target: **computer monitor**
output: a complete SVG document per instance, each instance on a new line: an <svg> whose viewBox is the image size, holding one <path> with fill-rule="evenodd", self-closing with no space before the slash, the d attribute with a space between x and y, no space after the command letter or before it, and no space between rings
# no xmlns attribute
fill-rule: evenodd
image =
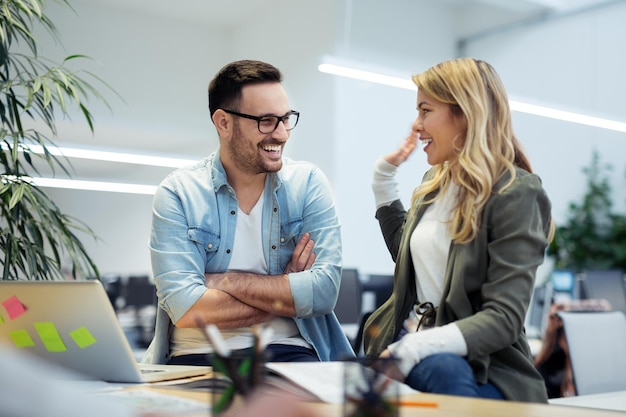
<svg viewBox="0 0 626 417"><path fill-rule="evenodd" d="M555 301L564 300L569 300L578 298L577 291L576 275L573 270L565 269L554 269L550 276L550 281L552 285Z"/></svg>

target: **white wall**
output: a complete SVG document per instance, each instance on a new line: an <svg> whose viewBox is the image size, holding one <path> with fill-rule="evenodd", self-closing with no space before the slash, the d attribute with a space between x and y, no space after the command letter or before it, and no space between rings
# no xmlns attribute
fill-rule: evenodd
<svg viewBox="0 0 626 417"><path fill-rule="evenodd" d="M121 274L125 276L151 274L150 259L148 248L148 241L150 232L152 195L146 195L53 189L49 194L62 212L72 214L90 227L99 238L95 241L92 236L82 232L76 232L102 274Z"/></svg>
<svg viewBox="0 0 626 417"><path fill-rule="evenodd" d="M313 161L327 173L334 188L343 226L344 264L368 273L391 273L393 266L374 218L374 204L370 189L371 167L376 157L393 149L406 134L415 116L415 97L413 92L340 79L316 71L322 55L333 54L381 67L409 73L417 72L456 54L457 27L455 17L436 2L401 0L365 0L352 2L327 0L312 2L290 2L248 22L242 31L215 29L199 23L83 2L72 2L78 16L50 5L51 17L58 27L67 53L83 53L96 59L89 69L109 83L125 100L109 95L113 113L96 105L96 134L92 137L74 124L62 130L63 140L93 146L122 144L135 150L202 158L218 145L208 114L205 92L210 79L221 66L234 59L253 58L270 61L282 69L293 106L302 112L301 123L293 133L286 154ZM501 75L511 95L625 118L626 90L624 49L626 34L621 27L626 18L626 6L617 6L468 42L467 54L490 61ZM589 164L592 149L598 149L603 160L616 166L612 182L617 209L624 209L626 135L515 113L515 127L551 197L557 222L564 219L567 203L580 197L585 185L581 167ZM151 196L48 189L60 208L88 223L103 240L97 243L85 240L103 273L143 273L151 271L147 247L151 210ZM406 202L427 167L423 153L418 150L401 170L401 192ZM164 177L169 169L153 170L132 165L114 167L113 177L144 182ZM352 4L350 19L346 19L346 4Z"/></svg>
<svg viewBox="0 0 626 417"><path fill-rule="evenodd" d="M626 16L626 2L584 14L573 15L469 42L467 54L490 61L499 72L512 98L524 98L537 104L550 105L583 113L622 121L626 120L626 68L624 20ZM586 179L581 168L590 165L593 149L598 151L601 162L614 166L610 181L616 210L623 213L626 209L626 134L617 132L515 113L514 124L517 134L529 153L535 169L541 176L552 201L557 224L565 220L569 201L578 201L586 189Z"/></svg>
<svg viewBox="0 0 626 417"><path fill-rule="evenodd" d="M592 13L576 15L468 41L465 55L487 60L498 70L512 98L620 120L626 120L626 82L621 74L625 73L626 60L623 54L626 34L622 28L626 13L626 4L599 9ZM338 148L344 156L337 164L350 168L341 170L339 182L339 204L344 224L345 247L344 258L346 264L356 266L367 272L381 273L393 271L393 265L382 240L374 214L374 205L369 185L372 160L396 146L406 133L416 114L414 93L352 81L338 80L337 87L339 94L336 111L342 123L338 129ZM597 150L602 162L614 166L610 178L616 211L624 212L626 208L626 134L514 112L514 128L550 196L557 225L565 221L569 203L578 200L586 190L586 178L581 168L591 165L592 150ZM428 19L420 20L419 25L411 25L402 18L412 19L416 15L408 10L394 19L394 25L403 28L412 28L415 33L404 33L395 43L388 42L386 65L401 69L411 67L405 56L413 57L412 72L418 72L441 60L455 57L449 47L455 43L449 38L450 16L429 6ZM427 168L424 155L419 149L400 170L401 191L405 204ZM389 58L389 49L404 55L392 64ZM550 270L548 261L540 273L540 278Z"/></svg>

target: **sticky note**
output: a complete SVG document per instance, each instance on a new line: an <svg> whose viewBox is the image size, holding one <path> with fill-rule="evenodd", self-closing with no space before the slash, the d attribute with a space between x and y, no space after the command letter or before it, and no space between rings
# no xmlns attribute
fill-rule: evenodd
<svg viewBox="0 0 626 417"><path fill-rule="evenodd" d="M36 345L26 330L22 329L20 330L14 330L9 333L10 337L16 346L16 347L21 348L32 346Z"/></svg>
<svg viewBox="0 0 626 417"><path fill-rule="evenodd" d="M83 326L69 333L71 337L77 345L78 347L82 349L96 343L96 340L86 327Z"/></svg>
<svg viewBox="0 0 626 417"><path fill-rule="evenodd" d="M0 317L0 323L4 323L4 321L1 315Z"/></svg>
<svg viewBox="0 0 626 417"><path fill-rule="evenodd" d="M27 309L17 297L18 296L13 296L2 302L2 304L8 313L10 320L14 320L26 312Z"/></svg>
<svg viewBox="0 0 626 417"><path fill-rule="evenodd" d="M51 352L62 352L67 350L67 349L57 330L55 325L51 322L40 322L38 323L34 323L37 332L47 350Z"/></svg>

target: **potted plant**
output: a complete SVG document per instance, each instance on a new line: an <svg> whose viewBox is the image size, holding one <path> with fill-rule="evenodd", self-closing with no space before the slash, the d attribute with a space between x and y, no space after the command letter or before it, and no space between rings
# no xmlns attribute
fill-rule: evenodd
<svg viewBox="0 0 626 417"><path fill-rule="evenodd" d="M572 202L569 206L569 216L565 224L557 226L555 236L548 249L548 255L554 257L555 263L555 268L567 268L580 272L591 269L621 269L626 271L626 215L613 212L611 190L606 172L613 168L609 165L602 165L598 153L593 151L591 166L582 169L587 177L587 189L580 203Z"/></svg>
<svg viewBox="0 0 626 417"><path fill-rule="evenodd" d="M76 219L63 213L44 191L33 183L29 171L39 174L36 163L48 165L53 173L60 170L70 175L71 164L66 158L54 156L51 152L57 138L56 117L69 117L72 110L79 110L93 133L93 117L85 104L87 97L94 97L106 104L104 99L86 78L103 82L88 72L72 69L72 64L88 57L70 54L61 64L55 64L40 56L33 29L41 27L58 42L57 30L45 13L45 0L3 0L0 9L0 114L1 120L0 181L0 262L3 280L29 279L36 280L64 279L61 262L67 258L71 264L71 274L74 279L99 278L99 271L75 232L80 231L97 238L87 225ZM67 0L56 0L64 5L71 8ZM37 129L29 126L44 126Z"/></svg>

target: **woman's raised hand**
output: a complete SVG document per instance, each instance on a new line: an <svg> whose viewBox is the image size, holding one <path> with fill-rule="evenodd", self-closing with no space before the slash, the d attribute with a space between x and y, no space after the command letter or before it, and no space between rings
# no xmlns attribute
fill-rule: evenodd
<svg viewBox="0 0 626 417"><path fill-rule="evenodd" d="M407 160L416 147L419 139L419 135L416 131L411 131L411 133L405 138L397 149L384 157L385 161L393 165L398 166Z"/></svg>

